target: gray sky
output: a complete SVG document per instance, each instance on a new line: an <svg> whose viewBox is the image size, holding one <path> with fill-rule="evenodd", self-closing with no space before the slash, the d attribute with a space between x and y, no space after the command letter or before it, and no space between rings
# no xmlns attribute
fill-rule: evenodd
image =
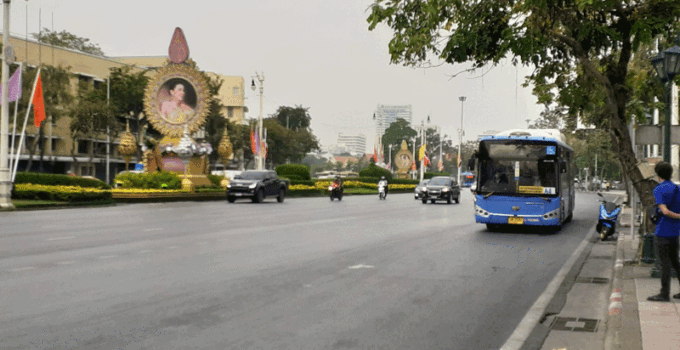
<svg viewBox="0 0 680 350"><path fill-rule="evenodd" d="M384 24L370 32L366 20L371 0L261 0L239 1L121 0L116 1L66 0L12 0L10 30L13 35L25 36L28 16L28 35L39 31L39 12L42 8L42 27L65 30L99 45L107 56L159 56L168 54L168 47L175 27L181 27L189 44L190 55L202 69L227 75L242 76L246 79L246 104L250 110L247 117L254 118L259 115L259 92L248 89L255 72L264 72L264 115L271 115L280 105L309 107L313 131L323 145L335 144L338 132L366 134L367 148L372 153L376 130L372 117L378 104L411 104L413 109L413 122L418 124L430 114L432 125L438 125L457 145L461 114L460 96L468 97L464 105L464 129L468 140L485 131L527 127L526 119L536 120L543 107L538 105L530 89L519 86L530 69L516 68L509 64L471 74L465 73L453 78L449 76L465 69L467 65L446 66L429 69L415 69L389 63L388 44L392 33Z"/></svg>

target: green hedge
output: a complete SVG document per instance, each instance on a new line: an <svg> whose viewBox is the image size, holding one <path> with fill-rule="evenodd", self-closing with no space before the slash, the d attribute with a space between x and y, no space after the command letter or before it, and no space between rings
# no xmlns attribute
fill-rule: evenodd
<svg viewBox="0 0 680 350"><path fill-rule="evenodd" d="M44 200L49 200L67 202L84 202L88 201L111 200L113 195L110 191L98 192L70 192L60 191L58 187L53 188L33 189L21 190L13 189L12 194L13 199Z"/></svg>
<svg viewBox="0 0 680 350"><path fill-rule="evenodd" d="M15 180L15 184L28 184L26 183L53 186L73 186L104 189L111 189L111 186L101 180L71 176L60 174L43 173L25 172L17 172Z"/></svg>
<svg viewBox="0 0 680 350"><path fill-rule="evenodd" d="M207 176L208 178L211 182L213 186L219 188L222 180L225 178L223 177L218 175L214 175L208 174Z"/></svg>
<svg viewBox="0 0 680 350"><path fill-rule="evenodd" d="M308 167L304 165L300 164L282 164L284 165L277 166L275 170L277 175L289 178L289 179L294 180L287 175L292 175L299 176L303 180L310 180L311 178L310 171Z"/></svg>
<svg viewBox="0 0 680 350"><path fill-rule="evenodd" d="M373 177L380 178L381 176L385 176L389 181L392 177L392 175L390 171L386 169L379 167L374 164L372 164L367 167L362 169L359 173L360 178L363 177Z"/></svg>
<svg viewBox="0 0 680 350"><path fill-rule="evenodd" d="M419 180L409 179L404 179L394 178L388 182L391 184L413 184L417 185L420 181Z"/></svg>
<svg viewBox="0 0 680 350"><path fill-rule="evenodd" d="M291 180L303 180L301 176L297 175L289 174L285 174L287 175L284 175L280 178Z"/></svg>
<svg viewBox="0 0 680 350"><path fill-rule="evenodd" d="M298 180L290 179L290 185L301 185L314 186L317 180Z"/></svg>
<svg viewBox="0 0 680 350"><path fill-rule="evenodd" d="M431 179L432 177L443 176L449 177L450 175L449 173L445 172L425 172L424 175L424 179Z"/></svg>
<svg viewBox="0 0 680 350"><path fill-rule="evenodd" d="M159 189L163 188L168 189L181 189L181 180L177 174L173 172L155 172L153 173L123 173L116 176L115 181L121 183L123 188Z"/></svg>

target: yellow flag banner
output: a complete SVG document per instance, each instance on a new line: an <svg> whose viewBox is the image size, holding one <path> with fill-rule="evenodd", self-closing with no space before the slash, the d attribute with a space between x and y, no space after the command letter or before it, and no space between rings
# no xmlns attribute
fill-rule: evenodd
<svg viewBox="0 0 680 350"><path fill-rule="evenodd" d="M422 160L424 158L426 149L426 145L422 145L419 150L419 156L418 160Z"/></svg>

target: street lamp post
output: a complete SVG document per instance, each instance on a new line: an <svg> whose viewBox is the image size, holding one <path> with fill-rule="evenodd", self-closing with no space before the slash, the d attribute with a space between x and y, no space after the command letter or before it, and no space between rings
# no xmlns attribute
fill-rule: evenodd
<svg viewBox="0 0 680 350"><path fill-rule="evenodd" d="M258 143L257 147L258 151L256 157L256 170L263 170L264 166L263 157L263 147L261 147L261 141L263 129L263 83L265 78L263 71L261 75L256 72L256 77L259 83L260 101L260 108L258 120ZM254 77L251 81L251 88L254 92L256 88Z"/></svg>
<svg viewBox="0 0 680 350"><path fill-rule="evenodd" d="M676 45L662 53L659 48L659 54L652 59L651 62L655 69L660 80L666 85L667 105L666 109L667 113L664 130L663 155L664 161L670 163L671 161L670 155L671 151L671 108L672 104L671 97L671 88L675 77L680 71L680 52L679 41L676 37Z"/></svg>
<svg viewBox="0 0 680 350"><path fill-rule="evenodd" d="M463 108L466 98L465 96L461 96L460 95L459 100L461 103L461 126L459 130L459 141L458 156L457 160L458 170L457 178L458 180L458 184L460 184L461 176L460 177L461 169L461 157L462 139L464 135L463 126Z"/></svg>
<svg viewBox="0 0 680 350"><path fill-rule="evenodd" d="M9 210L14 209L11 199L11 183L9 167L8 144L9 140L8 136L9 126L9 85L8 81L9 71L9 63L8 50L11 50L9 43L9 38L10 0L3 0L3 44L2 77L1 81L2 87L2 95L1 93L2 102L0 120L0 210Z"/></svg>
<svg viewBox="0 0 680 350"><path fill-rule="evenodd" d="M391 155L392 150L393 146L394 145L390 144L388 145L389 151L389 156L388 154L389 162L388 160L389 169L387 169L391 172L392 172Z"/></svg>

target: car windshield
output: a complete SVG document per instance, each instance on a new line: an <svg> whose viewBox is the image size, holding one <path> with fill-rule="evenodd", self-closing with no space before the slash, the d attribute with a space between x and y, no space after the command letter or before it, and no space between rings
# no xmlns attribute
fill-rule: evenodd
<svg viewBox="0 0 680 350"><path fill-rule="evenodd" d="M258 172L242 172L241 174L234 177L234 179L238 179L255 180L260 180L264 179L264 173Z"/></svg>
<svg viewBox="0 0 680 350"><path fill-rule="evenodd" d="M428 184L429 182L429 180L422 180L419 184L418 186L424 186Z"/></svg>
<svg viewBox="0 0 680 350"><path fill-rule="evenodd" d="M450 180L447 178L433 178L429 183L429 185L442 186L446 186L450 185Z"/></svg>

